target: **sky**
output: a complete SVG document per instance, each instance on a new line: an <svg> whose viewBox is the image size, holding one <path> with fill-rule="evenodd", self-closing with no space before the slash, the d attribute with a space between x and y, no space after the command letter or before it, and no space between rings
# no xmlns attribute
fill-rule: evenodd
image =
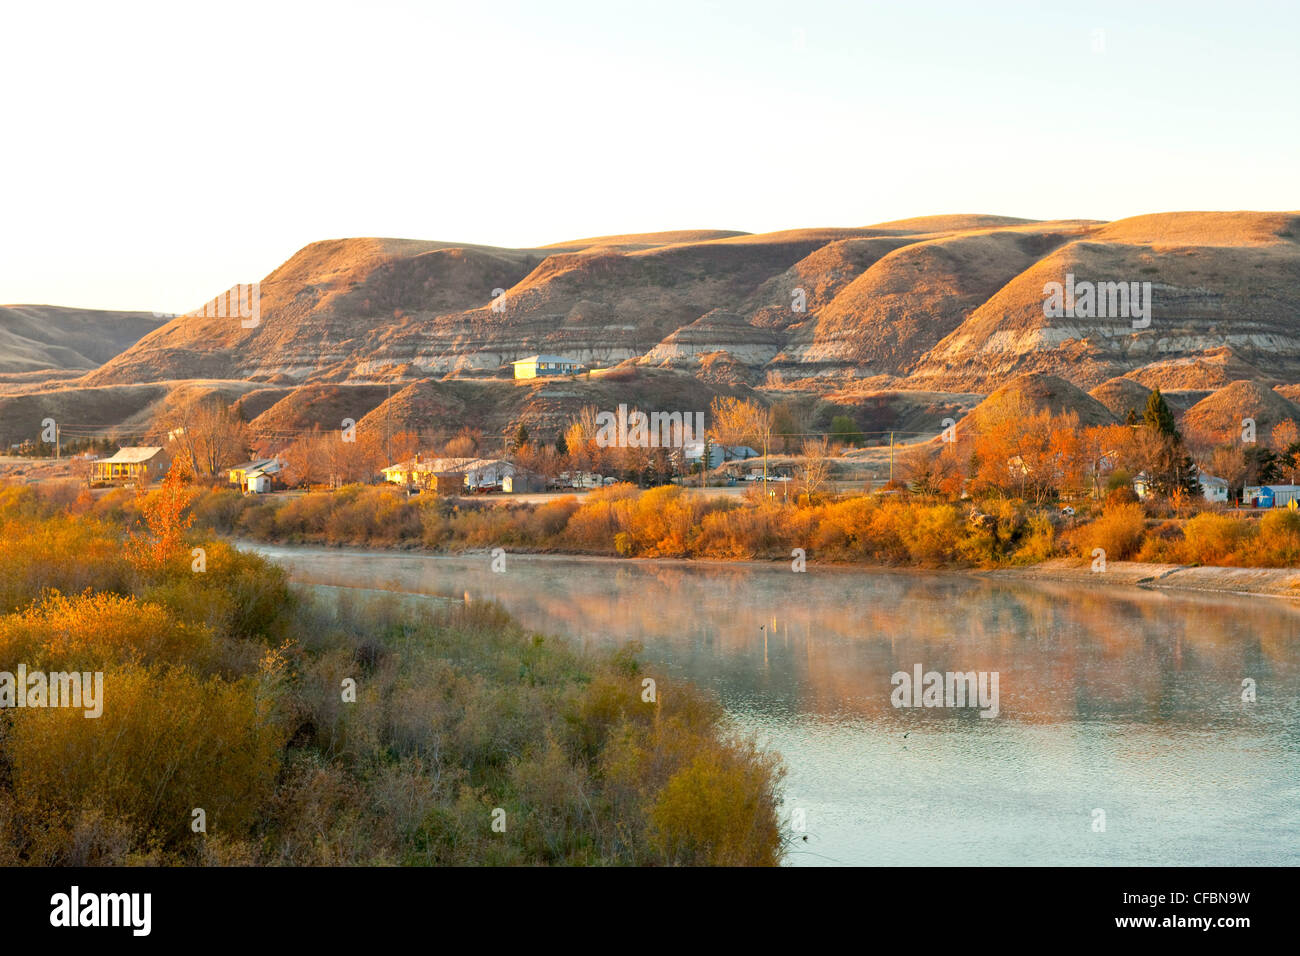
<svg viewBox="0 0 1300 956"><path fill-rule="evenodd" d="M532 246L597 235L693 228L765 231L816 226L856 226L929 214L987 213L1034 218L1114 219L1150 212L1197 209L1300 210L1300 4L1288 2L1091 2L683 2L379 2L50 3L0 5L0 302L185 312L236 283L257 281L312 240L357 236L391 236L507 246Z"/></svg>

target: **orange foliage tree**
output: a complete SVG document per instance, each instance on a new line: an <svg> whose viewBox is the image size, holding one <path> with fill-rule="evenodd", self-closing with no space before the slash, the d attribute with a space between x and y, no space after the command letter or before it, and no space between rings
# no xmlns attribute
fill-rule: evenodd
<svg viewBox="0 0 1300 956"><path fill-rule="evenodd" d="M128 556L137 568L155 568L164 565L181 552L184 536L194 521L193 513L185 514L197 493L192 484L193 475L185 458L175 458L158 490L144 496L140 506L142 518L149 531L147 535L133 535L128 542Z"/></svg>

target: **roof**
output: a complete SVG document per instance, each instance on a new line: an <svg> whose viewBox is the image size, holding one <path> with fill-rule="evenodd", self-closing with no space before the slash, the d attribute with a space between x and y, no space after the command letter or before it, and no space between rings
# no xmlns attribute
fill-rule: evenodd
<svg viewBox="0 0 1300 956"><path fill-rule="evenodd" d="M384 473L393 471L402 472L425 473L434 473L457 470L477 460L472 458L433 458L419 461L409 460L391 465L380 470Z"/></svg>
<svg viewBox="0 0 1300 956"><path fill-rule="evenodd" d="M266 458L249 461L232 467L230 471L243 471L247 472L267 468L271 466L278 466L278 461L274 458Z"/></svg>
<svg viewBox="0 0 1300 956"><path fill-rule="evenodd" d="M710 441L710 446L714 453L721 451L734 457L759 457L760 453L751 447L743 445L727 445ZM688 457L694 455L703 455L704 440L692 440L683 442L681 447Z"/></svg>
<svg viewBox="0 0 1300 956"><path fill-rule="evenodd" d="M473 473L493 469L509 474L518 474L527 471L503 459L466 459L460 464L451 467L441 468L435 472L438 477L467 476Z"/></svg>
<svg viewBox="0 0 1300 956"><path fill-rule="evenodd" d="M582 365L580 361L559 356L543 354L538 354L509 363L513 365L538 363Z"/></svg>
<svg viewBox="0 0 1300 956"><path fill-rule="evenodd" d="M446 471L467 472L502 466L512 468L514 467L511 463L501 459L487 459L482 458L467 460L463 463L451 468L445 469Z"/></svg>
<svg viewBox="0 0 1300 956"><path fill-rule="evenodd" d="M99 463L141 463L149 461L165 449L160 446L128 446L119 448L117 452L109 458L101 459Z"/></svg>

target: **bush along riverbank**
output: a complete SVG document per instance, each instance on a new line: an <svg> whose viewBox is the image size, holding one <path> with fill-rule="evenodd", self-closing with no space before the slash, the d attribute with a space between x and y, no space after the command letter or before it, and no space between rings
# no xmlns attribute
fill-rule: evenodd
<svg viewBox="0 0 1300 956"><path fill-rule="evenodd" d="M782 767L774 756L732 733L717 702L689 684L646 673L633 650L590 655L521 626L495 605L457 606L418 616L398 603L294 590L279 567L218 540L194 519L195 490L171 477L152 493L108 502L59 501L18 486L0 490L0 670L102 674L93 718L84 707L29 706L0 710L0 862L9 865L168 865L509 864L766 865L780 862L784 848L776 818Z"/></svg>
<svg viewBox="0 0 1300 956"><path fill-rule="evenodd" d="M1251 517L1207 508L1178 514L1115 492L1103 501L1076 503L1077 514L1012 498L953 501L911 494L870 494L783 501L758 497L707 498L671 485L640 491L627 484L536 504L406 495L386 487L350 486L335 492L259 498L222 490L204 492L195 503L196 524L215 532L270 543L461 551L492 548L630 557L735 560L788 560L800 548L810 561L901 567L966 568L1017 567L1066 557L1091 564L1100 548L1107 560L1235 567L1290 568L1300 565L1300 513L1278 510ZM129 521L139 508L132 493L116 492L85 505L94 513Z"/></svg>

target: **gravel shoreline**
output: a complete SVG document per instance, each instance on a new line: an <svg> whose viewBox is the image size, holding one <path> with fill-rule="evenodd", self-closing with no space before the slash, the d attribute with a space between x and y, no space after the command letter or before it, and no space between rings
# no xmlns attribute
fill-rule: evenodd
<svg viewBox="0 0 1300 956"><path fill-rule="evenodd" d="M1086 583L1090 585L1113 584L1161 589L1263 595L1300 599L1300 569L1286 568L1242 568L1109 561L1105 571L1095 573L1089 564L1070 559L1054 559L1032 566L989 570L977 573L990 577Z"/></svg>

